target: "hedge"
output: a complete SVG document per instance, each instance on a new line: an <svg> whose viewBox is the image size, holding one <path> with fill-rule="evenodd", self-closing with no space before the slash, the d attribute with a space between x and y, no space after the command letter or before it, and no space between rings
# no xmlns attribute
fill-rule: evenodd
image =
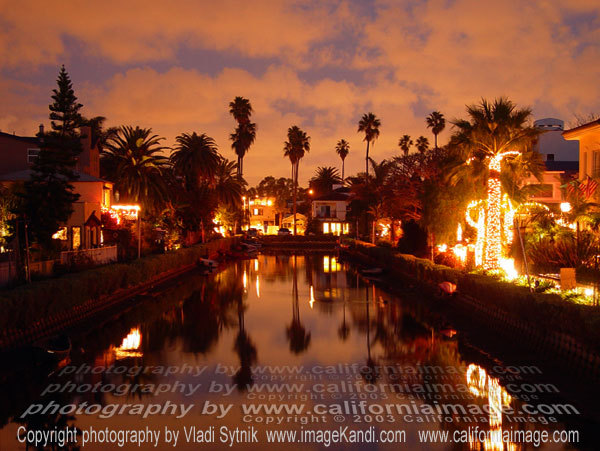
<svg viewBox="0 0 600 451"><path fill-rule="evenodd" d="M169 252L165 254L147 256L129 263L116 263L75 273L71 273L52 279L47 279L0 292L0 324L2 330L23 328L45 317L70 309L91 299L97 299L121 289L132 287L149 280L164 272L192 264L221 248L230 247L234 239L223 239L203 245L198 245Z"/></svg>
<svg viewBox="0 0 600 451"><path fill-rule="evenodd" d="M528 288L503 281L484 275L471 273L432 263L431 261L400 253L393 249L374 246L367 243L353 241L352 246L359 252L379 262L389 270L428 283L436 284L445 281L449 281L457 285L457 289L460 293L493 305L527 323L538 326L546 330L567 334L596 349L600 348L600 309L594 306L578 304L564 300L558 294L544 293L531 293Z"/></svg>

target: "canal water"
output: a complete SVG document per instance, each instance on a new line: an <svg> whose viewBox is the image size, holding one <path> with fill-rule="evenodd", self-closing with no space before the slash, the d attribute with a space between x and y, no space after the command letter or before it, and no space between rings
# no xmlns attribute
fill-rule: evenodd
<svg viewBox="0 0 600 451"><path fill-rule="evenodd" d="M363 276L360 271L332 255L260 256L256 259L232 263L214 275L190 274L171 283L169 287L133 299L126 310L111 313L69 332L72 343L70 356L56 363L41 363L25 352L4 362L0 375L0 450L26 449L26 439L43 441L42 431L53 432L55 441L75 437L78 443L64 446L72 449L156 449L188 449L246 448L253 449L429 449L524 450L539 446L543 449L595 449L597 433L595 400L570 394L585 392L587 387L567 387L568 377L555 377L534 361L529 361L512 345L477 328L469 318L452 318L410 287L393 295L377 287L377 281Z"/></svg>

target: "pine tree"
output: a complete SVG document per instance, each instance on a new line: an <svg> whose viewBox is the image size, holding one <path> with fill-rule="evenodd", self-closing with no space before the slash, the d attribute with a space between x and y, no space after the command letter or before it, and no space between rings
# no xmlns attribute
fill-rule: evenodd
<svg viewBox="0 0 600 451"><path fill-rule="evenodd" d="M75 171L76 157L82 150L78 128L81 124L82 118L79 111L82 106L77 100L68 74L63 65L57 78L58 89L53 90L53 103L49 105L52 132L37 135L41 143L41 150L38 157L33 164L31 178L25 183L24 200L19 216L27 221L32 239L47 248L52 244L52 236L69 218L73 212L72 204L78 200L79 194L74 193L72 182L79 178Z"/></svg>
<svg viewBox="0 0 600 451"><path fill-rule="evenodd" d="M79 112L83 105L77 102L77 98L74 93L72 83L68 74L63 64L61 68L57 81L58 89L53 89L53 94L51 97L55 102L49 105L50 113L49 117L51 121L52 129L62 136L68 136L73 137L77 135L77 128L81 125L82 117Z"/></svg>

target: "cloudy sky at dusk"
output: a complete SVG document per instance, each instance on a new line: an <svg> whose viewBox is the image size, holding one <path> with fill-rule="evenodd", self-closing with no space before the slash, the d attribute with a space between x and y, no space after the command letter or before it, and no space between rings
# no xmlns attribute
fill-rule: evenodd
<svg viewBox="0 0 600 451"><path fill-rule="evenodd" d="M283 157L282 145L289 125L300 125L311 137L311 151L300 166L300 178L305 181L318 165L339 165L334 149L337 139L346 138L351 145L346 174L363 169L364 145L355 128L361 115L371 110L382 120L381 135L371 154L377 160L396 154L398 138L403 134L432 136L425 127L424 116L438 109L450 119L463 116L464 106L483 97L508 96L519 105L532 106L535 118L558 117L569 123L578 114L600 113L600 4L599 0L537 1L426 0L404 1L191 1L15 1L0 0L0 130L32 136L40 122L48 123L48 106L60 64L66 64L86 116L106 115L108 125L130 124L151 127L171 145L179 132L201 131L215 138L224 156L234 158L228 137L235 126L227 105L237 94L251 99L258 128L257 140L244 161L245 176L252 185L265 175L289 176L290 164ZM448 127L439 140L446 142L450 132Z"/></svg>

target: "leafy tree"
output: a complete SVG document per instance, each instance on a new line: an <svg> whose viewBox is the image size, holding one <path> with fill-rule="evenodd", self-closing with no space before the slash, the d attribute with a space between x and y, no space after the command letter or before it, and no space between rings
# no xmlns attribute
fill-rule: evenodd
<svg viewBox="0 0 600 451"><path fill-rule="evenodd" d="M121 126L114 135L109 138L101 156L101 167L106 178L114 183L114 188L120 195L133 202L140 203L145 211L155 213L160 212L169 199L165 175L170 168L169 159L160 154L166 149L160 142L165 139L151 133L153 129L128 126Z"/></svg>
<svg viewBox="0 0 600 451"><path fill-rule="evenodd" d="M297 126L293 125L288 130L288 140L284 144L284 157L289 157L292 167L292 179L294 183L293 196L294 236L297 231L296 223L297 207L298 176L299 168L299 162L304 156L306 152L310 151L310 137L302 130Z"/></svg>
<svg viewBox="0 0 600 451"><path fill-rule="evenodd" d="M375 141L379 137L380 133L379 129L381 125L380 120L371 112L370 112L363 115L359 122L358 127L358 133L364 132L365 136L364 141L367 142L365 162L365 181L369 182L368 181L369 159L369 151L370 143Z"/></svg>
<svg viewBox="0 0 600 451"><path fill-rule="evenodd" d="M232 148L235 152L238 158L237 169L237 174L240 179L243 175L243 158L255 140L256 136L256 124L250 121L253 110L249 100L238 95L229 105L230 109L230 113L234 118L238 124L234 133L229 136L232 142Z"/></svg>
<svg viewBox="0 0 600 451"><path fill-rule="evenodd" d="M438 111L433 111L426 119L427 127L432 129L432 133L434 134L434 144L435 142L434 148L437 149L438 147L438 141L437 139L439 134L444 130L446 121L443 114Z"/></svg>
<svg viewBox="0 0 600 451"><path fill-rule="evenodd" d="M337 142L336 147L336 152L340 157L342 161L342 171L341 179L342 183L345 179L344 174L344 167L345 159L349 153L349 143L344 139L342 139Z"/></svg>
<svg viewBox="0 0 600 451"><path fill-rule="evenodd" d="M398 144L400 148L403 152L403 155L406 156L409 154L410 149L413 144L413 142L410 136L405 134L399 139L399 143Z"/></svg>
<svg viewBox="0 0 600 451"><path fill-rule="evenodd" d="M315 175L310 181L311 186L314 188L319 195L325 194L331 192L334 184L339 184L342 180L339 175L337 169L333 167L318 167L316 171Z"/></svg>

